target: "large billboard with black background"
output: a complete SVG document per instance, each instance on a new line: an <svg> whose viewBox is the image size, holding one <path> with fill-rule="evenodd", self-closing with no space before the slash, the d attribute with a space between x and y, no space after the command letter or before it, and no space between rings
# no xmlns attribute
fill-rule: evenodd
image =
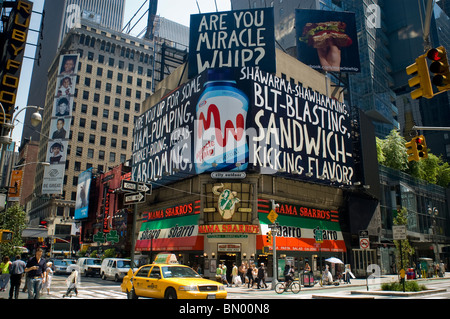
<svg viewBox="0 0 450 319"><path fill-rule="evenodd" d="M190 26L189 65L188 75L190 79L208 68L257 66L262 70L272 73L276 72L274 24L274 15L273 8L252 9L191 15Z"/></svg>
<svg viewBox="0 0 450 319"><path fill-rule="evenodd" d="M355 13L347 12L316 10L296 9L295 14L295 22L297 45L297 56L298 60L314 69L332 72L360 72L360 62L355 17Z"/></svg>
<svg viewBox="0 0 450 319"><path fill-rule="evenodd" d="M206 172L219 171L251 171L322 183L348 184L354 177L350 111L347 105L299 84L295 84L264 71L251 67L228 69L211 69L201 73L171 93L137 119L133 134L132 181L153 182L154 187Z"/></svg>

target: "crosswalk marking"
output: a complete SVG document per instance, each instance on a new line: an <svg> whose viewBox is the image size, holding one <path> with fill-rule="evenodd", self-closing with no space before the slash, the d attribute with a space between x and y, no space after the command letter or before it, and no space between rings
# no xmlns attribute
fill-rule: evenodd
<svg viewBox="0 0 450 319"><path fill-rule="evenodd" d="M108 290L96 290L78 289L78 296L75 295L75 293L72 293L72 297L64 297L70 299L126 299L126 294L118 291ZM53 291L50 295L46 295L46 299L60 299L65 294L66 290L59 291Z"/></svg>

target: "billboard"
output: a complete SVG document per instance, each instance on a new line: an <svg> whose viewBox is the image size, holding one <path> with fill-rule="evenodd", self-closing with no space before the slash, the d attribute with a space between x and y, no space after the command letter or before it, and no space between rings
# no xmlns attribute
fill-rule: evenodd
<svg viewBox="0 0 450 319"><path fill-rule="evenodd" d="M66 160L69 141L69 136L72 110L78 66L79 54L69 54L67 55L61 55L59 62L54 97L53 108L51 113L50 128L47 146L46 161L50 163L50 166L45 167L42 190L42 194L62 194Z"/></svg>
<svg viewBox="0 0 450 319"><path fill-rule="evenodd" d="M252 9L191 15L190 25L189 64L188 77L192 78L207 69L227 67L258 66L262 70L272 73L276 72L274 22L274 15L273 8Z"/></svg>
<svg viewBox="0 0 450 319"><path fill-rule="evenodd" d="M157 104L137 118L133 134L132 180L140 182L151 182L154 187L206 172L223 171L255 171L265 174L274 174L291 178L326 183L347 184L354 179L350 111L346 104L308 88L252 67L238 69L215 69L205 71L172 92Z"/></svg>
<svg viewBox="0 0 450 319"><path fill-rule="evenodd" d="M360 63L357 36L355 17L355 13L333 11L296 9L295 14L296 22L295 22L297 45L297 59L314 69L333 72L360 72Z"/></svg>
<svg viewBox="0 0 450 319"><path fill-rule="evenodd" d="M14 112L16 98L24 55L27 38L31 17L33 5L32 1L21 0L7 3L12 6L8 20L3 22L4 26L2 37L4 37L2 45L2 53L0 67L0 102L7 118L3 118L3 113L0 111L0 123L8 119L10 120Z"/></svg>
<svg viewBox="0 0 450 319"><path fill-rule="evenodd" d="M87 218L88 216L89 201L89 197L92 175L92 168L89 169L79 174L78 178L77 191L75 207L75 214L74 219L80 219Z"/></svg>

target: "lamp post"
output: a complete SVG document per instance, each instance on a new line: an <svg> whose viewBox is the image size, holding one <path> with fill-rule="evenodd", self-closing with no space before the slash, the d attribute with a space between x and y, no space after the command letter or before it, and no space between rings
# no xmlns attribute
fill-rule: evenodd
<svg viewBox="0 0 450 319"><path fill-rule="evenodd" d="M31 119L31 124L35 127L39 125L42 121L42 117L39 112L43 110L43 108L36 106L27 106L18 111L13 118L10 123L6 122L6 114L3 106L0 102L1 110L3 113L3 123L1 123L2 129L0 139L0 144L2 144L1 161L0 168L4 168L5 163L6 146L12 143L12 135L14 127L14 123L20 113L27 109L32 108L36 109L36 112L32 114ZM0 170L0 185L4 185L4 181L8 181L8 176L4 178L2 170ZM13 160L13 156L11 156L11 167L12 167ZM10 134L6 135L3 135L5 131ZM9 169L8 172L9 175Z"/></svg>
<svg viewBox="0 0 450 319"><path fill-rule="evenodd" d="M429 212L427 213L431 216L432 222L432 231L433 239L435 247L435 262L438 263L439 261L439 255L437 239L437 228L436 219L439 213L438 209L435 207L431 207L429 206L427 211Z"/></svg>

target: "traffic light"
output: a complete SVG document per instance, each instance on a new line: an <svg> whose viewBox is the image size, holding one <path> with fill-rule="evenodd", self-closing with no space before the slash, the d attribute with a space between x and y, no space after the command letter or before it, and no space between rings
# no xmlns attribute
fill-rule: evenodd
<svg viewBox="0 0 450 319"><path fill-rule="evenodd" d="M416 99L422 97L422 96L429 99L433 97L433 91L429 74L427 61L426 59L428 55L424 54L415 59L415 63L411 65L406 68L406 73L409 75L416 75L407 81L410 87L414 87L418 85L420 87L411 92L411 98Z"/></svg>
<svg viewBox="0 0 450 319"><path fill-rule="evenodd" d="M438 89L439 93L450 90L450 72L448 60L447 53L444 47L440 46L441 47L431 49L427 52L427 56L432 62L430 65L429 69L431 73L435 73L432 76L431 81Z"/></svg>
<svg viewBox="0 0 450 319"><path fill-rule="evenodd" d="M416 149L417 149L418 157L422 159L428 158L428 151L424 136L422 135L415 137Z"/></svg>
<svg viewBox="0 0 450 319"><path fill-rule="evenodd" d="M418 161L421 159L428 158L428 150L426 144L425 139L423 135L419 135L421 136L415 136L415 137L411 139L411 141L406 143L405 145L407 149L408 159L408 161Z"/></svg>
<svg viewBox="0 0 450 319"><path fill-rule="evenodd" d="M7 242L11 242L13 237L13 232L9 230L0 230L0 242L3 243Z"/></svg>
<svg viewBox="0 0 450 319"><path fill-rule="evenodd" d="M272 243L272 234L270 230L269 232L267 232L266 242L270 244Z"/></svg>

